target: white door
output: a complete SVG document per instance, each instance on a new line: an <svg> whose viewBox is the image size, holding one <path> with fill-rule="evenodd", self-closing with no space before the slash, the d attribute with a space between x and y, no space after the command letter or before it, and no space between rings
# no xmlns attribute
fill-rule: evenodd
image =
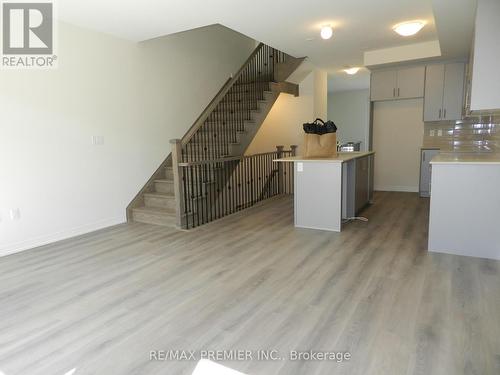
<svg viewBox="0 0 500 375"><path fill-rule="evenodd" d="M419 192L420 164L420 150L422 143L424 127L422 117L423 98L391 101L375 102L373 112L373 149L375 153L374 184L375 190L390 191L400 191Z"/></svg>

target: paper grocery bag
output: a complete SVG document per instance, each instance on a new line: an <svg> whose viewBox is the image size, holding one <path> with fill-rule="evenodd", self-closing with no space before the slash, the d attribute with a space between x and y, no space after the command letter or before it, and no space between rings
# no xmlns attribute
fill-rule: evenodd
<svg viewBox="0 0 500 375"><path fill-rule="evenodd" d="M337 156L337 140L336 133L327 133L322 135L314 134L305 134L304 150L304 157L316 158L323 157L328 158Z"/></svg>

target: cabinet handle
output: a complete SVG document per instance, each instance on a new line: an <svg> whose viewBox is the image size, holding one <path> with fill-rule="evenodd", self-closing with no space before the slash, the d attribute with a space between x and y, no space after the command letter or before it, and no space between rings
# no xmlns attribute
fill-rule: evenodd
<svg viewBox="0 0 500 375"><path fill-rule="evenodd" d="M444 109L444 113L443 111L444 115L443 118L447 119L446 118L446 109Z"/></svg>
<svg viewBox="0 0 500 375"><path fill-rule="evenodd" d="M400 88L398 88L397 91L397 95L399 98L400 94Z"/></svg>
<svg viewBox="0 0 500 375"><path fill-rule="evenodd" d="M393 97L397 96L394 94L396 93L396 89L394 87L393 89Z"/></svg>
<svg viewBox="0 0 500 375"><path fill-rule="evenodd" d="M441 119L442 109L439 109L439 119Z"/></svg>

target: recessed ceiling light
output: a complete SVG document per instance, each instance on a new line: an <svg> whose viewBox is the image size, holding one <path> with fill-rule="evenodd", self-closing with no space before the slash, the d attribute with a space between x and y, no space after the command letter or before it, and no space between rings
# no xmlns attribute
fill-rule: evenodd
<svg viewBox="0 0 500 375"><path fill-rule="evenodd" d="M350 68L344 69L344 72L350 75L352 75L356 74L359 70L361 68L357 67L354 67Z"/></svg>
<svg viewBox="0 0 500 375"><path fill-rule="evenodd" d="M322 27L321 30L320 34L322 39L326 40L331 38L333 34L333 30L331 26L330 25L326 25Z"/></svg>
<svg viewBox="0 0 500 375"><path fill-rule="evenodd" d="M411 36L416 34L425 26L425 22L423 21L412 21L408 22L405 22L398 24L393 27L393 30L397 33L402 36Z"/></svg>

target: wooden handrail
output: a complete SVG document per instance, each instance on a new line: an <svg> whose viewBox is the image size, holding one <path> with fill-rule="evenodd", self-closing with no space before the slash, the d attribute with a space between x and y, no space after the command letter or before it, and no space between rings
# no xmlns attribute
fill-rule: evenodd
<svg viewBox="0 0 500 375"><path fill-rule="evenodd" d="M246 67L258 53L264 45L263 43L259 43L259 44L234 76L228 79L223 86L212 100L207 106L184 136L181 140L182 146L186 145L189 141L199 129L221 101L234 84L240 77Z"/></svg>
<svg viewBox="0 0 500 375"><path fill-rule="evenodd" d="M268 152L248 155L239 156L223 158L216 159L202 160L190 162L179 162L178 165L180 167L185 167L203 165L211 164L230 161L242 160L246 158L265 155L276 154L276 150L272 152ZM293 152L293 150L284 150L281 152Z"/></svg>

